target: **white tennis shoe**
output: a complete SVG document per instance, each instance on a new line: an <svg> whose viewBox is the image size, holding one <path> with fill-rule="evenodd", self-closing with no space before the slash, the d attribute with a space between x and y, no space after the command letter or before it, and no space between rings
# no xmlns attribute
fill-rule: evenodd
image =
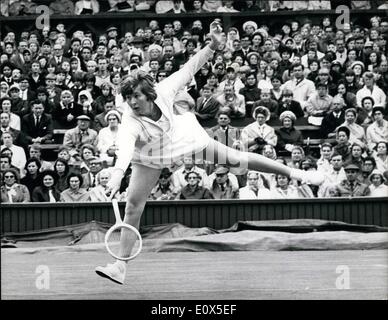
<svg viewBox="0 0 388 320"><path fill-rule="evenodd" d="M124 284L125 277L126 273L126 266L116 262L116 263L112 264L108 263L106 267L103 267L99 266L95 268L95 272L102 277L107 278L118 284Z"/></svg>
<svg viewBox="0 0 388 320"><path fill-rule="evenodd" d="M292 169L290 176L291 178L296 179L302 182L303 183L320 186L323 183L325 178L324 174L318 171L307 171L299 169Z"/></svg>

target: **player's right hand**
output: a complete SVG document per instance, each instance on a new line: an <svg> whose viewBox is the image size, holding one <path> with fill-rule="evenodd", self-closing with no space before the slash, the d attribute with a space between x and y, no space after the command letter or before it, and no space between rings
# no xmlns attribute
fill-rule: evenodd
<svg viewBox="0 0 388 320"><path fill-rule="evenodd" d="M109 198L110 201L120 189L121 182L123 178L124 175L122 171L123 170L117 169L115 170L114 170L108 183L106 188L105 193Z"/></svg>

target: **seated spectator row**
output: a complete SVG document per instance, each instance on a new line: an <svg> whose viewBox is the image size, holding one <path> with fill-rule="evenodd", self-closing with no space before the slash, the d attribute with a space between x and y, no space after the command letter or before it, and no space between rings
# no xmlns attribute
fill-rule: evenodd
<svg viewBox="0 0 388 320"><path fill-rule="evenodd" d="M78 15L97 14L101 12L151 12L159 14L170 13L177 14L189 12L198 14L211 12L224 13L249 12L286 11L315 10L330 10L334 8L338 5L338 1L325 0L321 1L260 1L252 0L248 1L226 0L196 0L192 1L186 0L108 0L104 1L90 0L75 1L67 0L57 0L53 1L37 0L33 1L29 0L3 0L1 8L1 14L5 16L19 16L36 14L36 7L39 5L48 5L50 10L50 14L67 15ZM365 10L374 9L387 10L388 6L384 0L373 0L369 1L342 1L341 4L346 5L352 9Z"/></svg>

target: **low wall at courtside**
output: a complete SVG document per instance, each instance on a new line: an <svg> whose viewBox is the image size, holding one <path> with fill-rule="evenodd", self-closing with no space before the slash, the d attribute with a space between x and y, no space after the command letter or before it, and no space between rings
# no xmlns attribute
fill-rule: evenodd
<svg viewBox="0 0 388 320"><path fill-rule="evenodd" d="M149 225L175 223L180 223L189 227L209 227L215 229L221 229L228 228L238 221L278 220L289 219L318 219L344 222L353 224L374 225L388 227L388 198L341 198L278 200L208 200L176 201L148 201L140 225ZM93 221L98 221L114 224L114 214L110 203L89 203L58 203L54 205L49 203L1 204L1 233L8 232L22 232L76 224ZM120 202L121 213L124 214L125 202Z"/></svg>

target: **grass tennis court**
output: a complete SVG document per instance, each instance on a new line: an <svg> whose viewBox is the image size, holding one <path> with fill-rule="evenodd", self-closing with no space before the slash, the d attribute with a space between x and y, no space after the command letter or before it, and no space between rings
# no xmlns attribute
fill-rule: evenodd
<svg viewBox="0 0 388 320"><path fill-rule="evenodd" d="M201 252L144 252L137 258L129 263L125 284L121 286L95 275L94 268L98 265L105 265L110 258L103 250L88 250L88 246L83 246L83 250L51 250L1 249L1 283L2 299L136 299L147 300L151 299L192 300L203 299L207 300L242 299L388 299L388 252L384 250L312 251L257 251ZM336 288L336 279L343 273L335 273L338 266L348 266L350 288L341 290ZM36 282L41 273L36 273L38 266L47 266L49 271L49 289L37 289Z"/></svg>

